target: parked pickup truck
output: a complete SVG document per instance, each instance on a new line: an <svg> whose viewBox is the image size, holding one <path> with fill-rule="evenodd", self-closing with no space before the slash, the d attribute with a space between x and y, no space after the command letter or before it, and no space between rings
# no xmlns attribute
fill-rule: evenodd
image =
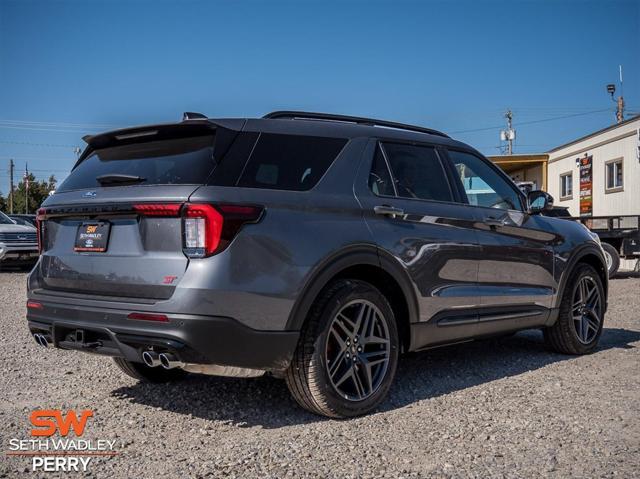
<svg viewBox="0 0 640 479"><path fill-rule="evenodd" d="M554 207L544 212L544 215L568 219L580 222L599 237L603 249L609 276L615 276L620 266L620 259L635 261L635 271L640 271L640 215L596 216L572 217L567 207Z"/></svg>
<svg viewBox="0 0 640 479"><path fill-rule="evenodd" d="M37 233L36 228L17 224L6 215L0 211L0 267L9 264L22 264L35 263L39 255L38 248Z"/></svg>

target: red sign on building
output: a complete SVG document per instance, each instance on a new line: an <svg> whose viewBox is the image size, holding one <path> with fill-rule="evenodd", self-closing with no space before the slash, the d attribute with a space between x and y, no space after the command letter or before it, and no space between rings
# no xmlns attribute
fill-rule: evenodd
<svg viewBox="0 0 640 479"><path fill-rule="evenodd" d="M593 182L592 173L592 167L593 157L585 155L585 157L579 159L580 185L580 216L591 216L593 213L593 207L592 186Z"/></svg>

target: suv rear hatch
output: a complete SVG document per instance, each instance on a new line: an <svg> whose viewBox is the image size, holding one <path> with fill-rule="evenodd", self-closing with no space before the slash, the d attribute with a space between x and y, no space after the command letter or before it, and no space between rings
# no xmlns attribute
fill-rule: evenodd
<svg viewBox="0 0 640 479"><path fill-rule="evenodd" d="M189 260L183 249L183 229L182 206L199 186L205 183L237 134L235 130L205 120L124 130L85 138L89 145L67 178L39 212L39 220L42 255L39 267L40 286L45 289L92 295L155 300L170 298L185 273ZM230 120L231 126L238 127L243 125Z"/></svg>

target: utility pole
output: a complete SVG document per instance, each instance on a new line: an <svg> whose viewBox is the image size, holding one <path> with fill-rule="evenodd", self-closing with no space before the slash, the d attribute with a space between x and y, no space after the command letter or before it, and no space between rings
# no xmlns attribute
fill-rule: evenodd
<svg viewBox="0 0 640 479"><path fill-rule="evenodd" d="M620 92L620 95L617 102L617 112L616 114L617 122L620 123L624 121L624 109L625 103L624 105L623 88L623 80L622 65L619 65Z"/></svg>
<svg viewBox="0 0 640 479"><path fill-rule="evenodd" d="M14 196L14 169L15 165L12 159L10 159L9 167L10 181L9 205L9 210L10 214L13 214L13 208L14 200L13 202Z"/></svg>
<svg viewBox="0 0 640 479"><path fill-rule="evenodd" d="M616 122L621 124L624 120L624 110L625 104L623 94L623 80L622 65L619 65L620 96L615 100L614 96L616 89L615 84L607 84L607 92L610 93L612 101L616 102Z"/></svg>
<svg viewBox="0 0 640 479"><path fill-rule="evenodd" d="M504 116L507 120L507 129L500 132L500 138L502 142L507 141L507 155L513 155L513 141L515 138L515 131L513 128L512 122L513 118L513 113L509 108Z"/></svg>
<svg viewBox="0 0 640 479"><path fill-rule="evenodd" d="M28 165L26 162L25 167L24 181L25 189L25 214L29 214L29 208L28 204L29 198L29 180Z"/></svg>

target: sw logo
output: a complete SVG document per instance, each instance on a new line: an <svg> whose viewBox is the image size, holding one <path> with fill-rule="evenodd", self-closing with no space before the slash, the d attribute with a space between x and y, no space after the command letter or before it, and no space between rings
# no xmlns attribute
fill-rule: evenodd
<svg viewBox="0 0 640 479"><path fill-rule="evenodd" d="M113 449L117 441L105 439L82 439L87 425L88 419L94 416L93 410L72 411L63 412L57 409L37 410L31 412L29 419L33 427L30 432L33 439L24 439L14 438L9 440L10 451L5 455L29 457L32 462L31 471L58 472L86 472L91 461L96 457L112 457L119 453Z"/></svg>
<svg viewBox="0 0 640 479"><path fill-rule="evenodd" d="M84 432L88 418L94 416L91 410L83 410L78 418L75 411L68 411L66 418L60 410L36 410L31 413L30 420L32 424L37 428L31 430L31 436L40 436L51 437L57 430L61 436L66 437L72 428L76 436L80 437Z"/></svg>
<svg viewBox="0 0 640 479"><path fill-rule="evenodd" d="M86 233L91 234L96 232L98 227L96 226L98 225L90 225L86 227Z"/></svg>

